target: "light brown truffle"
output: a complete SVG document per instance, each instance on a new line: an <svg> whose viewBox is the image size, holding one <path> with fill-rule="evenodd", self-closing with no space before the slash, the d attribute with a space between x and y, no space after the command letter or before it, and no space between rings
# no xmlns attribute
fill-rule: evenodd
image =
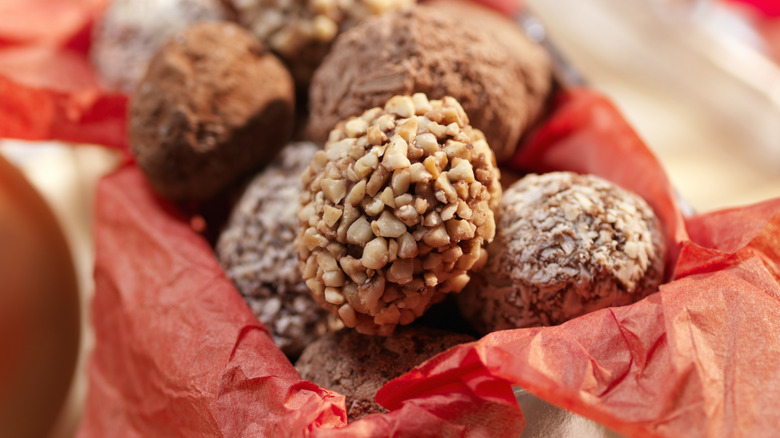
<svg viewBox="0 0 780 438"><path fill-rule="evenodd" d="M204 200L210 198L238 178L271 159L290 138L294 119L294 93L292 79L279 60L264 48L252 34L235 24L224 22L202 22L188 28L165 44L155 56L130 105L128 128L131 151L154 189L162 195L174 200Z"/></svg>
<svg viewBox="0 0 780 438"><path fill-rule="evenodd" d="M460 291L469 280L469 270L485 258L483 245L494 238L495 228L492 208L497 207L501 191L493 155L481 132L471 127L464 111L452 97L430 101L423 93L412 96L394 96L381 108L375 108L339 124L331 134L324 151L318 152L303 177L304 186L299 213L301 228L296 241L303 277L318 303L341 318L347 326L367 334L389 334L397 324L409 324L447 293Z"/></svg>
<svg viewBox="0 0 780 438"><path fill-rule="evenodd" d="M540 175L528 175L506 190L497 213L497 237L488 248L489 258L486 265L458 297L459 306L464 316L481 334L503 329L557 324L598 309L632 303L655 291L663 279L664 257L664 243L659 221L645 201L636 195L598 177L564 172L556 172Z"/></svg>
<svg viewBox="0 0 780 438"><path fill-rule="evenodd" d="M417 327L405 327L389 337L382 337L362 335L350 330L329 334L311 344L304 352L296 363L296 368L303 378L325 388L331 389L345 396L348 418L350 422L372 413L382 413L388 411L375 401L376 392L389 381L402 375L428 359L456 345L475 341L471 336L440 330Z"/></svg>
<svg viewBox="0 0 780 438"><path fill-rule="evenodd" d="M414 4L415 0L325 0L303 1L275 0L228 0L229 4L236 10L239 22L248 28L269 47L287 62L298 85L302 87L308 86L314 71L328 52L334 39L342 32L353 27L366 18Z"/></svg>
<svg viewBox="0 0 780 438"><path fill-rule="evenodd" d="M112 0L104 13L96 23L92 35L92 42L90 48L90 58L102 80L108 88L116 89L131 94L146 71L149 61L163 43L177 32L196 22L207 20L224 20L227 14L219 0Z"/></svg>
<svg viewBox="0 0 780 438"><path fill-rule="evenodd" d="M549 62L545 51L518 32L514 44L503 44L488 31L467 21L463 14L452 14L442 7L415 6L370 19L341 35L313 78L310 90L310 118L306 133L317 142L323 141L339 120L359 114L365 109L380 105L393 95L423 92L433 99L451 96L460 102L474 127L483 131L499 162L505 161L513 155L522 134L538 118L551 85Z"/></svg>
<svg viewBox="0 0 780 438"><path fill-rule="evenodd" d="M330 330L339 328L340 322L314 302L300 274L297 255L292 243L298 231L297 206L301 191L300 176L319 147L311 143L294 143L283 148L278 157L249 183L232 212L228 223L220 235L216 248L217 257L226 274L233 282L259 320L268 327L277 346L290 357L297 357L307 345Z"/></svg>

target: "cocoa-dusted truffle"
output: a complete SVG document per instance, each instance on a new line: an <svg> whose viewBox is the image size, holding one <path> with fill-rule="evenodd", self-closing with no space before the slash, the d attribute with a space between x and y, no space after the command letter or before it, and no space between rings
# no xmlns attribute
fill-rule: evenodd
<svg viewBox="0 0 780 438"><path fill-rule="evenodd" d="M540 175L528 175L506 190L497 213L497 233L495 241L488 247L489 257L487 264L457 298L462 312L480 333L511 328L559 324L577 316L606 307L624 305L634 302L655 291L663 279L664 243L659 221L645 201L636 195L598 177L564 172L556 172Z"/></svg>
<svg viewBox="0 0 780 438"><path fill-rule="evenodd" d="M299 214L301 229L296 240L303 275L317 302L361 333L389 334L397 324L409 324L446 293L460 291L469 280L469 270L485 256L483 245L494 238L495 226L492 209L498 204L501 191L493 155L481 132L471 127L461 106L452 97L431 101L422 93L411 96L394 96L381 108L374 108L337 125L323 151L318 152L303 176L304 186Z"/></svg>
<svg viewBox="0 0 780 438"><path fill-rule="evenodd" d="M540 56L536 51L529 53L529 39L522 27L508 16L487 5L488 2L476 2L472 0L426 0L425 5L446 13L463 23L479 28L489 33L513 55L518 56ZM547 65L548 60L547 56L543 56L537 61L544 62L543 66L532 71L538 74L525 77L530 83L528 87L529 92L546 92L549 88L552 74Z"/></svg>
<svg viewBox="0 0 780 438"><path fill-rule="evenodd" d="M112 0L102 17L97 21L92 36L90 56L92 62L106 86L129 94L133 92L136 85L144 75L150 59L163 43L177 32L196 22L206 20L222 20L226 18L226 12L219 0Z"/></svg>
<svg viewBox="0 0 780 438"><path fill-rule="evenodd" d="M492 34L478 25L467 22L464 14L452 14L442 7L417 6L391 12L368 20L341 35L313 78L310 93L311 114L307 132L316 141L323 141L339 120L359 114L365 109L380 105L393 95L423 92L433 99L451 95L461 103L474 127L483 131L499 162L512 156L522 134L540 113L552 80L546 51L517 33L517 45L500 43ZM523 46L524 50L508 49L515 46Z"/></svg>
<svg viewBox="0 0 780 438"><path fill-rule="evenodd" d="M268 46L287 62L297 83L301 86L307 86L314 71L328 52L333 41L338 34L352 27L366 18L414 4L415 0L326 0L304 1L276 0L227 0L237 12L239 21L251 30Z"/></svg>
<svg viewBox="0 0 780 438"><path fill-rule="evenodd" d="M131 150L154 189L164 196L176 200L207 200L242 175L270 159L290 139L294 117L294 95L292 79L282 65L251 33L237 25L225 22L202 22L189 28L166 43L155 56L131 103L128 129Z"/></svg>
<svg viewBox="0 0 780 438"><path fill-rule="evenodd" d="M296 368L304 379L311 381L319 386L333 390L345 396L347 412L349 421L354 421L371 413L382 413L388 411L375 401L376 392L389 381L402 375L428 359L456 345L475 341L471 336L439 330L420 327L405 327L389 337L362 335L350 330L345 330L327 335L308 346L296 363Z"/></svg>
<svg viewBox="0 0 780 438"><path fill-rule="evenodd" d="M233 210L227 225L220 235L216 248L217 256L227 275L234 283L260 321L268 327L277 345L290 357L298 357L304 347L328 331L340 327L339 322L313 301L298 268L297 254L292 244L298 230L297 208L301 190L300 176L319 147L311 143L294 143L283 148L278 157L251 181Z"/></svg>

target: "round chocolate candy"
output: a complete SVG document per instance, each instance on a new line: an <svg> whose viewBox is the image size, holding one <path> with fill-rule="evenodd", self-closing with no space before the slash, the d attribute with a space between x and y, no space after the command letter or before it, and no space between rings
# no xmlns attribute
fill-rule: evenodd
<svg viewBox="0 0 780 438"><path fill-rule="evenodd" d="M485 259L484 245L493 239L495 231L493 212L500 198L499 172L494 163L494 156L481 132L471 127L461 106L452 97L430 101L423 93L410 96L394 96L381 108L374 108L341 123L331 133L324 150L317 153L302 178L304 185L299 213L301 227L296 241L303 277L318 303L341 318L346 325L366 334L389 334L397 324L409 324L447 293L460 291L469 280L469 271Z"/></svg>
<svg viewBox="0 0 780 438"><path fill-rule="evenodd" d="M92 35L90 58L100 77L107 87L132 94L146 71L149 62L160 46L176 33L196 22L208 20L225 20L227 14L220 0L112 0L104 13L96 23Z"/></svg>
<svg viewBox="0 0 780 438"><path fill-rule="evenodd" d="M506 190L497 213L497 233L495 241L488 246L489 257L486 265L458 297L460 311L478 332L485 333L502 329L559 324L577 316L606 307L630 304L657 290L663 279L665 247L659 221L652 210L642 198L598 177L567 172L554 172L540 175L531 174L518 181Z"/></svg>
<svg viewBox="0 0 780 438"><path fill-rule="evenodd" d="M237 13L238 21L249 29L270 48L287 62L298 86L307 87L315 70L329 51L333 41L341 33L367 18L414 4L416 0L324 0L302 1L276 0L227 0Z"/></svg>
<svg viewBox="0 0 780 438"><path fill-rule="evenodd" d="M383 413L388 411L375 401L376 392L389 381L402 375L428 359L454 346L475 340L471 336L430 328L413 326L401 328L390 337L367 336L348 330L327 334L307 347L295 365L302 378L344 395L346 399L347 414L350 422L372 413Z"/></svg>
<svg viewBox="0 0 780 438"><path fill-rule="evenodd" d="M293 243L298 230L297 207L301 189L300 176L319 147L311 143L291 143L282 150L278 157L251 181L233 210L227 225L222 232L216 246L216 253L221 265L258 318L270 331L276 344L290 357L297 357L306 346L327 332L341 327L340 322L314 302L298 268L298 259Z"/></svg>
<svg viewBox="0 0 780 438"><path fill-rule="evenodd" d="M270 160L291 137L294 118L294 89L291 77L279 60L272 54L249 32L236 24L225 22L201 22L190 27L167 42L154 57L131 102L128 126L131 151L154 189L163 196L177 201L209 199L242 176Z"/></svg>

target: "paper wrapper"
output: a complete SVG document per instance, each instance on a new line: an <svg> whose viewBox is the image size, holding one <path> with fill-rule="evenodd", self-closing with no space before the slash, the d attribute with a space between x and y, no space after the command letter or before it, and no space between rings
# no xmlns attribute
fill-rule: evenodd
<svg viewBox="0 0 780 438"><path fill-rule="evenodd" d="M641 436L770 436L780 429L780 417L774 413L780 399L780 265L780 199L749 207L684 218L661 166L609 101L589 90L576 90L559 94L552 113L511 163L523 171L571 170L598 174L640 194L652 205L664 225L668 250L668 282L656 293L635 304L585 315L560 326L495 332L472 344L455 347L383 387L376 399L392 412L371 415L347 426L343 396L302 380L219 268L209 245L190 227L190 219L152 194L138 169L129 164L101 183L96 203L96 292L92 310L97 342L90 362L88 399L79 437L125 436L504 436L521 433L524 419L510 388L516 384L552 403L598 421L623 434ZM14 28L0 19L0 137L89 141L114 146L124 145L124 97L101 92L85 60L88 25L103 0L15 0L2 5L34 25ZM44 3L66 8L66 19L41 19L36 13Z"/></svg>
<svg viewBox="0 0 780 438"><path fill-rule="evenodd" d="M126 146L125 119L127 98L123 95L102 90L87 59L87 53L91 25L106 0L4 0L0 6L0 107L0 138L13 138L29 140L58 140L76 143L90 143L122 148Z"/></svg>
<svg viewBox="0 0 780 438"><path fill-rule="evenodd" d="M746 7L753 10L762 15L769 18L780 18L780 4L775 0L726 0L724 1L743 5Z"/></svg>

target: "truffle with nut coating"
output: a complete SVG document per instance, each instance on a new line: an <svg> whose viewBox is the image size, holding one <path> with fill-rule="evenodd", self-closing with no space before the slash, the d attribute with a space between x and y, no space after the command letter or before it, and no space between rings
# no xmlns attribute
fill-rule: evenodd
<svg viewBox="0 0 780 438"><path fill-rule="evenodd" d="M264 48L252 34L238 25L225 22L201 22L190 27L167 42L154 57L130 104L128 125L130 149L154 189L162 195L176 201L209 199L243 175L269 161L290 138L294 120L294 87L290 75L277 58Z"/></svg>
<svg viewBox="0 0 780 438"><path fill-rule="evenodd" d="M299 213L301 227L296 242L303 277L319 304L342 319L345 325L367 334L390 334L396 325L410 323L447 293L461 291L469 279L469 271L485 260L484 245L493 239L495 232L493 212L500 198L499 172L495 166L493 154L481 132L471 127L461 106L451 97L430 101L422 92L411 96L394 96L381 108L374 108L341 123L331 133L324 150L317 153L302 178L304 186Z"/></svg>
<svg viewBox="0 0 780 438"><path fill-rule="evenodd" d="M527 175L506 190L497 213L497 233L495 241L488 246L489 258L487 263L462 293L457 297L462 314L482 334L497 330L534 326L556 325L578 316L606 307L630 304L657 290L663 279L665 248L660 222L645 201L637 195L593 175L582 175L569 172L554 172L540 175Z"/></svg>
<svg viewBox="0 0 780 438"><path fill-rule="evenodd" d="M452 95L462 105L474 127L483 131L499 162L505 161L513 155L522 135L539 116L552 84L549 63L546 51L517 32L515 44L501 43L492 33L465 19L465 14L450 13L446 8L420 5L388 13L368 20L341 35L313 78L310 90L310 117L306 132L315 141L324 141L339 120L362 113L366 108L382 105L393 95L421 92L433 100Z"/></svg>
<svg viewBox="0 0 780 438"><path fill-rule="evenodd" d="M308 346L295 365L301 377L323 387L339 392L345 396L348 419L354 421L368 414L388 412L375 401L376 392L389 381L402 375L425 361L442 352L457 345L474 341L471 336L435 329L413 326L400 329L390 337L383 337L362 335L350 330L344 330L326 335Z"/></svg>
<svg viewBox="0 0 780 438"><path fill-rule="evenodd" d="M216 248L217 257L226 274L233 282L259 320L269 329L277 346L289 357L298 357L306 346L329 331L340 328L340 322L313 301L299 271L297 254L292 244L299 228L297 216L297 203L301 190L300 176L319 147L311 143L300 142L287 145L270 165L251 180L234 208L227 224L220 235Z"/></svg>

